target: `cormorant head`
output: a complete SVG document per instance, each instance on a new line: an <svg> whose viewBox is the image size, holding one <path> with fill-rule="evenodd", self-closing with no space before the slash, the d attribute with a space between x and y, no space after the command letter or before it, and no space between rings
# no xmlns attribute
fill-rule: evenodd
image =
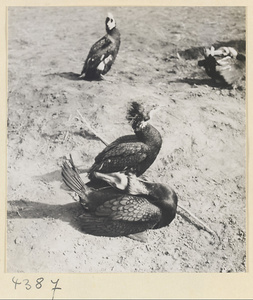
<svg viewBox="0 0 253 300"><path fill-rule="evenodd" d="M159 183L150 183L149 186L150 184L149 190L150 188L150 195L154 197L154 203L159 202L165 204L169 204L169 205L173 204L177 204L177 197L173 189L163 184Z"/></svg>
<svg viewBox="0 0 253 300"><path fill-rule="evenodd" d="M110 13L108 13L105 23L106 25L106 29L107 33L108 33L116 27L116 23L114 18L112 14Z"/></svg>
<svg viewBox="0 0 253 300"><path fill-rule="evenodd" d="M127 111L127 113L126 117L129 122L134 130L137 131L141 130L142 129L147 125L147 121L151 120L150 119L151 112L158 106L156 105L148 105L145 107L141 104L135 101L134 101L132 102L131 102Z"/></svg>

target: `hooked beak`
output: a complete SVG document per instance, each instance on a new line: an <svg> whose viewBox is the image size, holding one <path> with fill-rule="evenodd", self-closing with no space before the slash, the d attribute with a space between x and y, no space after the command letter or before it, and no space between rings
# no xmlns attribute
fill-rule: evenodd
<svg viewBox="0 0 253 300"><path fill-rule="evenodd" d="M108 173L105 174L105 173L94 172L95 177L99 179L103 180L112 186L120 190L126 190L128 186L128 178L125 174L120 172Z"/></svg>

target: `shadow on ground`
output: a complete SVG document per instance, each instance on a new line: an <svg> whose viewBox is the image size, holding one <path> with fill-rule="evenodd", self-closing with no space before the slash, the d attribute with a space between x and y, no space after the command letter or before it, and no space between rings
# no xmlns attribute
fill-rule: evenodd
<svg viewBox="0 0 253 300"><path fill-rule="evenodd" d="M83 80L83 78L78 77L81 75L76 73L70 72L63 72L61 73L57 73L47 74L43 76L57 76L67 79L75 81Z"/></svg>
<svg viewBox="0 0 253 300"><path fill-rule="evenodd" d="M80 231L83 232L81 224L82 220L78 218L85 213L80 203L78 202L69 203L64 205L55 205L35 202L22 200L16 200L9 203L9 208L7 212L8 219L42 219L47 218L58 219L64 222L68 222L71 226Z"/></svg>
<svg viewBox="0 0 253 300"><path fill-rule="evenodd" d="M199 79L187 78L183 78L185 79L180 79L170 82L177 83L186 83L192 86L196 85L200 86L202 85L206 85L212 87L220 88L231 89L231 87L230 86L219 83L216 82L211 79Z"/></svg>

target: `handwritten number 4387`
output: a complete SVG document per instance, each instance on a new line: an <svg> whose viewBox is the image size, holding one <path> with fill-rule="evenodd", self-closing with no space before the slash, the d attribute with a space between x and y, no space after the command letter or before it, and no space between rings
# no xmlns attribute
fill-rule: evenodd
<svg viewBox="0 0 253 300"><path fill-rule="evenodd" d="M26 290L30 290L32 288L32 284L31 286L29 279L25 279L21 281L17 281L19 280L14 278L13 276L12 281L14 284L14 288L17 289L17 286L22 284L22 282L25 286ZM52 299L54 299L55 292L56 290L60 290L62 288L58 287L59 278L55 281L50 280L53 285L52 292L53 290L53 295ZM43 284L44 278L43 277L37 278L35 286L35 288L39 290L39 288L40 290L43 286L42 282Z"/></svg>

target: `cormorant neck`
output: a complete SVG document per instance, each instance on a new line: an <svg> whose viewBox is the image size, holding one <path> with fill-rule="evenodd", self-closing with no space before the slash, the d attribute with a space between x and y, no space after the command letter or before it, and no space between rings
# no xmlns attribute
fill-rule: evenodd
<svg viewBox="0 0 253 300"><path fill-rule="evenodd" d="M117 28L115 27L110 30L107 26L106 29L107 34L112 35L113 35L118 32Z"/></svg>
<svg viewBox="0 0 253 300"><path fill-rule="evenodd" d="M165 226L171 223L171 222L175 217L177 208L177 204L178 200L176 193L171 189L170 188L163 191L160 186L159 185L157 191L156 188L152 189L152 193L151 193L154 200L153 204L160 208L162 213L162 216L160 221L158 225L156 226L157 228ZM162 188L163 189L165 189L165 187Z"/></svg>
<svg viewBox="0 0 253 300"><path fill-rule="evenodd" d="M157 183L152 183L146 182L145 185L147 190L149 191L148 196L151 196L149 197L153 198L154 204L161 208L166 208L170 207L170 211L172 206L177 205L177 196L173 189L169 188L171 187L166 187L165 185Z"/></svg>
<svg viewBox="0 0 253 300"><path fill-rule="evenodd" d="M161 220L157 226L157 228L162 227L167 225L174 219L176 212L178 199L176 193L172 189L161 184L143 181L139 179L135 180L129 180L128 193L135 195L145 195L149 201L160 209L162 214Z"/></svg>
<svg viewBox="0 0 253 300"><path fill-rule="evenodd" d="M146 144L153 145L157 147L157 145L161 145L162 143L162 139L160 134L158 130L150 124L146 122L145 127L144 127L139 130L135 130L135 133L138 139Z"/></svg>

